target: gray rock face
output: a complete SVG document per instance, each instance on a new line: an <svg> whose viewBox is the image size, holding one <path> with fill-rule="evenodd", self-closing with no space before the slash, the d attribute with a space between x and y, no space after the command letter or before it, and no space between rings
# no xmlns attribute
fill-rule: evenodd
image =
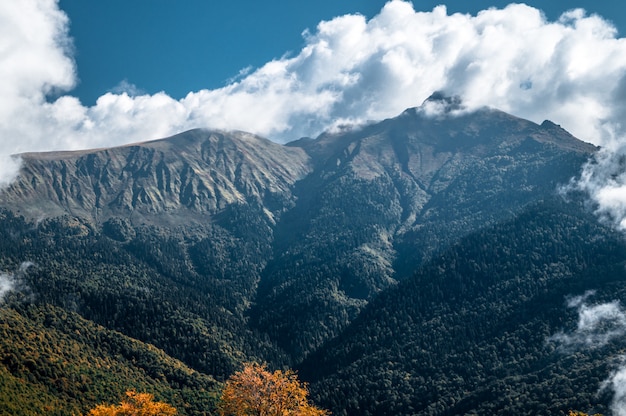
<svg viewBox="0 0 626 416"><path fill-rule="evenodd" d="M59 215L66 213L103 222L112 215L135 216L148 220L158 218L170 222L181 215L194 218L202 214L214 214L234 203L256 202L270 206L272 198L277 197L289 201L292 184L309 172L309 158L302 149L284 147L253 135L241 132L216 132L205 130L194 130L165 139L108 149L72 152L32 153L22 155L23 167L19 177L2 195L3 205L20 209L30 217ZM272 210L272 206L266 214L273 215Z"/></svg>

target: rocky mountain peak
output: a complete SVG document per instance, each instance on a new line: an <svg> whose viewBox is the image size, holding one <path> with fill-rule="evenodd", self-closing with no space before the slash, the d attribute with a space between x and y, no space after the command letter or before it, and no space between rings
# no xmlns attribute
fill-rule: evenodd
<svg viewBox="0 0 626 416"><path fill-rule="evenodd" d="M192 215L213 214L234 203L256 202L269 207L268 215L272 216L272 209L281 210L281 203L274 207L269 201L274 199L289 201L292 184L309 172L309 158L302 149L285 147L249 133L214 131L198 129L182 133L169 138L105 149L71 152L27 153L22 155L23 167L19 177L1 196L5 205L19 207L29 217L52 216L68 213L101 222L112 215L135 216L145 219L152 216L170 217L182 210Z"/></svg>
<svg viewBox="0 0 626 416"><path fill-rule="evenodd" d="M437 113L441 114L445 114L464 109L463 105L462 98L457 95L451 96L446 94L442 91L435 91L422 103L421 108L426 109L436 110Z"/></svg>

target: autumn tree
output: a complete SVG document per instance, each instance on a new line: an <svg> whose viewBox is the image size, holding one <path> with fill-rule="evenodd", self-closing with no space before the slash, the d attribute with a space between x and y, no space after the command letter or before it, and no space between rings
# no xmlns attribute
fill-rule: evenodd
<svg viewBox="0 0 626 416"><path fill-rule="evenodd" d="M282 416L287 415L310 416L318 416L329 415L328 411L320 409L312 405L308 399L308 390L306 384L299 381L296 374L291 369L284 372L279 370L272 372L268 371L265 365L261 365L254 363L249 363L240 371L232 375L225 384L218 406L220 416Z"/></svg>
<svg viewBox="0 0 626 416"><path fill-rule="evenodd" d="M171 416L177 414L177 410L168 404L161 402L155 402L153 394L143 393L138 393L134 391L126 391L126 398L118 405L99 405L88 413L88 416Z"/></svg>

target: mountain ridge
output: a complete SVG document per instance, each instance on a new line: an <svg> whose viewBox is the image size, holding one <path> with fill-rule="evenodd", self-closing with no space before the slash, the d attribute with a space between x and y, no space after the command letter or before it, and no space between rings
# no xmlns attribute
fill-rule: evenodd
<svg viewBox="0 0 626 416"><path fill-rule="evenodd" d="M1 193L4 206L25 206L24 201L38 199L45 207L37 211L37 204L24 214L35 219L50 211L57 215L69 211L81 216L97 218L99 210L104 216L127 209L161 213L176 209L180 205L192 210L214 213L235 202L243 202L248 198L264 199L262 193L288 193L290 187L313 171L313 165L337 166L350 161L357 175L374 177L395 164L425 189L434 175L445 163L450 152L472 149L479 156L481 144L495 146L496 142L478 144L475 129L485 138L484 120L493 125L500 120L504 124L519 124L519 133L539 126L526 138L575 152L590 153L598 148L579 141L557 125L547 120L541 126L494 109L484 108L473 112L442 116L426 116L421 106L406 110L397 117L344 132L322 134L315 139L300 140L281 145L245 132L195 129L169 137L114 147L74 151L32 152L20 154L23 164L20 176ZM400 139L391 137L398 131L420 131L419 136ZM448 129L448 135L441 135L440 130L444 124L462 126ZM54 181L52 169L70 176ZM178 170L190 176L171 179L172 173ZM114 187L130 189L128 193L114 194ZM254 170L247 172L236 171L244 166L252 166ZM513 145L505 138L499 146ZM46 162L55 166L46 171ZM491 140L501 138L491 132ZM131 171L137 172L133 178L127 174ZM391 149L384 149L385 142L391 145ZM202 177L201 171L211 172ZM44 179L52 180L51 186ZM174 163L169 169L167 163Z"/></svg>
<svg viewBox="0 0 626 416"><path fill-rule="evenodd" d="M524 206L553 193L559 184L567 183L596 148L581 142L549 121L541 125L487 107L471 112L449 113L432 116L422 107L407 109L397 117L349 131L322 134L316 139L283 146L247 133L194 130L163 139L101 150L27 155L19 179L0 195L0 202L6 207L16 207L31 216L70 214L107 227L109 236L146 223L183 230L189 223L222 225L240 207L256 212L245 221L257 221L258 214L264 216L265 253L271 253L260 269L253 322L280 342L289 338L288 350L304 356L345 327L374 295L408 276L435 252L473 230L515 216ZM316 282L312 301L333 304L341 320L320 323L328 329L326 336L311 336L308 330L280 329L289 316L277 315L275 305L297 298L300 285L309 286L315 274L326 276ZM314 347L298 345L311 337L319 340ZM328 268L341 270L336 278L327 272ZM333 241L335 255L326 247L327 241ZM258 227L244 221L239 227ZM312 320L305 328L320 326Z"/></svg>
<svg viewBox="0 0 626 416"><path fill-rule="evenodd" d="M5 205L19 205L21 200L29 200L34 203L27 215L37 217L51 211L56 214L67 212L97 221L118 213L131 211L145 218L152 214L163 214L180 208L199 213L214 214L232 203L255 199L259 201L274 194L288 195L289 186L308 171L307 157L300 150L279 146L265 139L243 132L225 132L196 129L168 138L110 148L69 152L28 153L22 155L23 163L21 174L3 194L15 196L13 201L5 199ZM55 177L54 171L60 172L60 177ZM41 209L37 209L38 204L44 205Z"/></svg>

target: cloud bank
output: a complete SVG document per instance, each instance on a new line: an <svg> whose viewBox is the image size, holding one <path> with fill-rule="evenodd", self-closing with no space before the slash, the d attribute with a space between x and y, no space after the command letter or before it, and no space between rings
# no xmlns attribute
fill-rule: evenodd
<svg viewBox="0 0 626 416"><path fill-rule="evenodd" d="M550 119L584 140L619 150L626 125L626 42L606 20L578 9L565 12L557 21L547 21L541 11L523 4L512 4L503 9L487 9L475 15L449 14L443 5L427 12L416 12L411 2L391 0L370 21L360 15L345 15L320 23L314 31L304 33L305 46L300 50L254 69L246 68L224 88L195 91L178 100L163 93L147 95L123 80L112 91L101 96L93 106L86 106L70 93L77 79L67 17L59 8L58 0L25 0L0 2L0 136L0 185L8 183L15 174L17 163L7 155L27 151L104 147L158 138L196 127L246 130L282 143L304 136L313 137L326 129L395 116L407 108L421 104L434 90L461 96L469 109L488 105L537 122ZM626 214L626 197L617 201L611 195L626 188L626 178L604 192L593 192L592 186L581 185L600 201L619 206L620 215Z"/></svg>
<svg viewBox="0 0 626 416"><path fill-rule="evenodd" d="M257 69L243 72L239 79L220 89L195 91L178 101L163 93L138 95L123 79L113 92L102 95L92 107L83 106L70 92L77 80L68 31L69 20L54 0L22 0L19 6L7 1L0 4L0 73L5 81L0 88L0 130L5 154L24 150L97 147L159 137L197 126L248 130L281 141L315 135L335 125L381 119L399 114L406 108L418 105L436 89L462 96L469 108L490 105L539 122L548 117L588 141L600 142L608 130L620 130L623 110L613 105L626 95L626 44L608 22L597 16L587 16L583 10L566 11L557 22L548 22L539 10L522 4L482 11L476 16L448 13L443 5L429 12L416 12L410 2L391 0L371 21L360 15L347 15L320 23L314 32L304 32L305 46L295 56L276 59Z"/></svg>

